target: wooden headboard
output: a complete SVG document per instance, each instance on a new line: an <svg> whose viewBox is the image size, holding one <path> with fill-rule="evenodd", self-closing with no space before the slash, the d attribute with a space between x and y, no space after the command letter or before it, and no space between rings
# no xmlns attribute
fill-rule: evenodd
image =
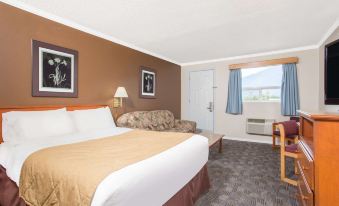
<svg viewBox="0 0 339 206"><path fill-rule="evenodd" d="M92 109L104 107L108 106L106 105L77 105L65 106L61 106L57 105L59 106L32 106L14 107L4 108L0 108L0 116L1 114L0 121L0 145L3 141L2 134L2 113L8 112L11 111L38 111L53 110L62 108L67 107L65 108L69 111L75 110Z"/></svg>

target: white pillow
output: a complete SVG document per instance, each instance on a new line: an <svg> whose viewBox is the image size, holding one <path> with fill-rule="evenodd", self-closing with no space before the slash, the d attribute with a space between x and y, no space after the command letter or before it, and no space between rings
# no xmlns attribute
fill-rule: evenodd
<svg viewBox="0 0 339 206"><path fill-rule="evenodd" d="M111 128L116 126L114 121L110 110L108 106L103 108L93 109L83 110L79 110L69 111L70 115L72 118L78 131L80 132L97 131L103 129Z"/></svg>
<svg viewBox="0 0 339 206"><path fill-rule="evenodd" d="M4 112L2 116L3 120L3 138L5 142L19 142L35 138L47 137L58 136L72 133L76 132L74 124L68 114L65 108L64 109L41 111L14 111L5 113Z"/></svg>

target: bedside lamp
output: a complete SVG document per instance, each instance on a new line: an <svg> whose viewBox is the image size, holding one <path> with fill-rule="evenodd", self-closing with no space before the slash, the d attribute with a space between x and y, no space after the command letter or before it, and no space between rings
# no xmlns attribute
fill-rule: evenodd
<svg viewBox="0 0 339 206"><path fill-rule="evenodd" d="M128 96L126 89L123 87L118 87L115 93L114 98L113 107L117 108L118 107L122 107L122 98L127 98Z"/></svg>

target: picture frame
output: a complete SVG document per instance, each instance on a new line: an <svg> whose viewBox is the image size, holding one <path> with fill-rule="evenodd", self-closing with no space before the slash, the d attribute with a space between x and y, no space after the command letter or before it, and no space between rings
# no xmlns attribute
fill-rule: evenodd
<svg viewBox="0 0 339 206"><path fill-rule="evenodd" d="M35 40L32 40L32 97L63 97L74 98L78 97L78 52L74 50L39 41Z"/></svg>
<svg viewBox="0 0 339 206"><path fill-rule="evenodd" d="M141 66L140 69L140 74L139 93L139 97L142 98L147 98L151 99L152 98L156 98L157 86L157 72L153 69L147 67Z"/></svg>

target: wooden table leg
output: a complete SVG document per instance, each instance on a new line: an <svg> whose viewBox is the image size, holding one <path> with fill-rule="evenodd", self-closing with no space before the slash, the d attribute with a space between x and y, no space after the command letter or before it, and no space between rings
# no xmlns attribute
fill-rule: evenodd
<svg viewBox="0 0 339 206"><path fill-rule="evenodd" d="M223 147L222 142L222 137L219 141L219 153L222 153L222 145Z"/></svg>

